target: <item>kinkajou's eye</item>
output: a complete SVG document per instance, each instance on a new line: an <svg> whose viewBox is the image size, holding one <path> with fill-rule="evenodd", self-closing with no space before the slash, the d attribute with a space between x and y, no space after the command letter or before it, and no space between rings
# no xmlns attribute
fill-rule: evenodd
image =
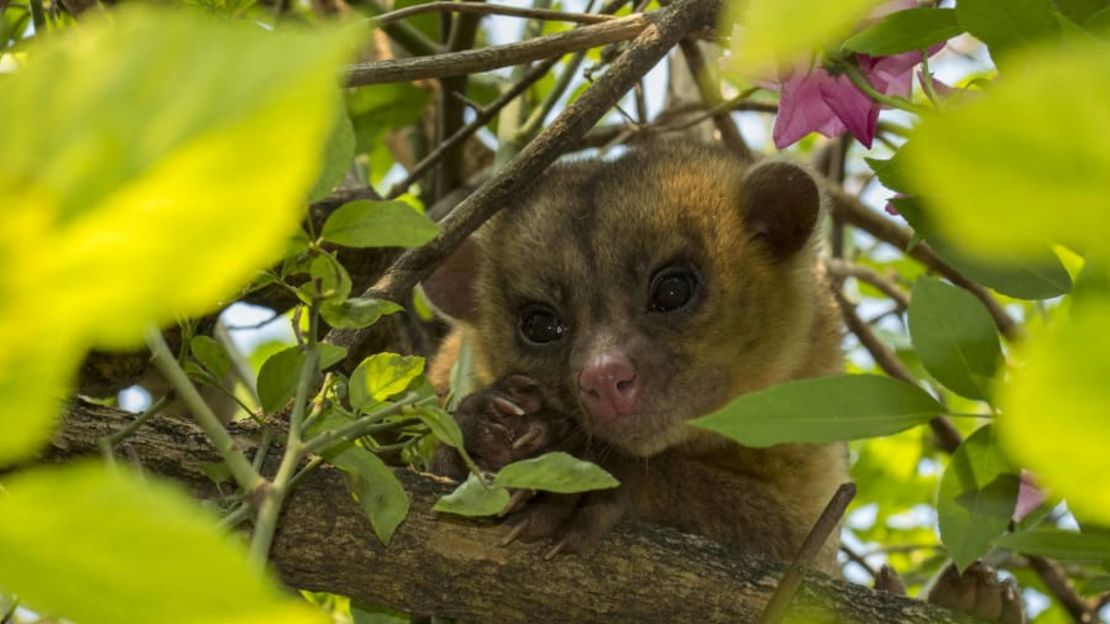
<svg viewBox="0 0 1110 624"><path fill-rule="evenodd" d="M521 313L519 323L520 334L529 342L536 344L546 344L557 340L563 337L567 330L567 326L553 309L545 305L536 304L528 307Z"/></svg>
<svg viewBox="0 0 1110 624"><path fill-rule="evenodd" d="M652 311L659 312L668 312L681 308L689 302L695 293L697 285L697 276L690 270L685 268L669 267L656 273L651 282L648 308Z"/></svg>

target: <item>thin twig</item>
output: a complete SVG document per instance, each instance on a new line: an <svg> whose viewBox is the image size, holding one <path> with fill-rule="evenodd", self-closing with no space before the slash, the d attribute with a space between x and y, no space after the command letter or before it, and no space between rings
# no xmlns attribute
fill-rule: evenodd
<svg viewBox="0 0 1110 624"><path fill-rule="evenodd" d="M304 447L306 452L316 454L322 453L335 445L344 441L352 441L366 434L395 429L419 423L419 420L408 419L394 423L377 424L385 417L399 413L405 408L417 402L418 396L414 393L409 393L406 397L392 404L371 412L350 423L322 433L306 442Z"/></svg>
<svg viewBox="0 0 1110 624"><path fill-rule="evenodd" d="M709 109L716 110L723 102L719 86L697 42L687 38L681 41L680 46L688 67L698 88L702 100ZM746 144L735 123L727 111L718 111L712 114L712 119L725 147L746 163L754 162L754 156Z"/></svg>
<svg viewBox="0 0 1110 624"><path fill-rule="evenodd" d="M873 579L878 579L878 572L867 562L865 557L858 553L848 546L842 543L839 547L840 551L844 553L847 558L861 567Z"/></svg>
<svg viewBox="0 0 1110 624"><path fill-rule="evenodd" d="M256 471L211 409L200 395L174 357L158 328L151 328L147 333L146 342L153 355L154 363L187 407L216 450L227 465L232 475L243 490L249 494L265 483L263 477Z"/></svg>
<svg viewBox="0 0 1110 624"><path fill-rule="evenodd" d="M568 53L634 38L650 25L658 21L660 12L640 13L520 42L426 56L385 61L369 61L350 66L347 71L346 86L357 86L393 82L407 82L422 79L464 75L496 69L564 55Z"/></svg>
<svg viewBox="0 0 1110 624"><path fill-rule="evenodd" d="M113 447L117 445L132 434L151 418L157 414L168 405L173 396L171 392L163 396L153 403L130 423L116 432L107 436L103 439L103 443L109 448Z"/></svg>
<svg viewBox="0 0 1110 624"><path fill-rule="evenodd" d="M309 309L309 327L303 362L296 389L285 450L277 472L265 494L265 498L260 503L249 550L252 561L261 568L265 566L280 511L289 488L289 482L305 451L302 439L302 430L312 384L318 374L320 353L318 340L319 302L315 297Z"/></svg>
<svg viewBox="0 0 1110 624"><path fill-rule="evenodd" d="M927 243L921 242L906 250L913 237L912 232L863 205L861 201L838 187L829 185L828 192L834 214L850 224L878 239L894 246L977 297L985 304L1001 334L1011 341L1019 339L1024 332L987 289L967 278L954 268L939 258Z"/></svg>
<svg viewBox="0 0 1110 624"><path fill-rule="evenodd" d="M405 193L414 184L451 149L472 136L494 118L502 108L524 92L533 84L544 77L551 68L558 62L559 58L555 57L544 61L531 69L523 78L492 102L480 110L472 120L443 142L411 169L404 179L394 184L386 195L387 199L394 199Z"/></svg>
<svg viewBox="0 0 1110 624"><path fill-rule="evenodd" d="M841 278L852 277L868 284L881 291L895 302L899 310L907 310L910 304L909 294L905 290L889 279L870 268L851 262L832 258L824 259L824 264L830 273L836 277Z"/></svg>
<svg viewBox="0 0 1110 624"><path fill-rule="evenodd" d="M810 565L839 523L848 505L855 496L856 488L855 483L844 483L836 491L807 536L795 560L787 570L767 604L759 620L760 624L775 624L781 620L802 581L803 570Z"/></svg>
<svg viewBox="0 0 1110 624"><path fill-rule="evenodd" d="M370 26L379 26L417 15L432 12L445 12L487 15L498 15L550 21L557 21L586 24L594 24L610 21L617 18L610 15L572 12L544 9L526 8L484 3L446 1L439 0L395 10L367 20Z"/></svg>
<svg viewBox="0 0 1110 624"><path fill-rule="evenodd" d="M1073 590L1059 571L1052 563L1039 556L1027 556L1030 565L1053 595L1059 600L1062 605L1076 622L1084 623L1093 622L1091 606Z"/></svg>
<svg viewBox="0 0 1110 624"><path fill-rule="evenodd" d="M383 31L405 51L415 56L424 56L442 52L443 48L427 37L418 29L410 24L402 23L385 23L381 25ZM361 4L367 8L371 13L378 15L384 15L389 13L388 9L377 0L365 0Z"/></svg>
<svg viewBox="0 0 1110 624"><path fill-rule="evenodd" d="M249 503L244 502L240 504L234 509L223 517L219 523L221 527L227 530L235 529L241 523L250 518L253 510Z"/></svg>
<svg viewBox="0 0 1110 624"><path fill-rule="evenodd" d="M436 142L440 144L464 125L465 105L457 96L466 94L469 75L463 75L441 78L437 107ZM462 184L464 177L464 153L461 145L446 151L437 164L435 176L435 198L440 199ZM474 45L481 16L472 14L463 14L454 17L450 22L450 29L447 44L448 53L455 53L471 49ZM480 2L467 2L465 4L478 7L485 6ZM458 5L464 4L451 2Z"/></svg>

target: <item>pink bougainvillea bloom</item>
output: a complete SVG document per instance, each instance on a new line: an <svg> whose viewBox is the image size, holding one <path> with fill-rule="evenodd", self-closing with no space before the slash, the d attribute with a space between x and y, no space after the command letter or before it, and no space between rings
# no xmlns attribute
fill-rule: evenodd
<svg viewBox="0 0 1110 624"><path fill-rule="evenodd" d="M792 144L811 132L817 132L829 138L849 133L869 149L875 136L880 105L855 87L845 75L832 76L822 67L814 67L809 61L803 61L790 68L777 84L767 85L780 91L779 109L773 132L774 143L780 149ZM890 56L876 57L860 54L857 58L862 73L875 90L886 95L909 97L911 93L914 69L921 60L919 52L909 52ZM876 9L861 26L865 26L893 12L917 7L916 0L893 0ZM943 43L928 49L931 56L943 48Z"/></svg>
<svg viewBox="0 0 1110 624"><path fill-rule="evenodd" d="M861 91L844 75L833 76L822 67L795 66L790 74L781 81L779 109L773 132L774 143L780 149L792 144L811 132L817 132L829 138L848 132L869 149L874 138L881 106ZM875 90L886 95L909 97L911 93L914 69L922 58L918 52L909 52L890 56L876 57L860 54L857 58L862 73ZM929 49L929 54L934 54L942 48L942 44Z"/></svg>
<svg viewBox="0 0 1110 624"><path fill-rule="evenodd" d="M1037 486L1033 481L1031 473L1023 469L1020 476L1020 482L1019 491L1015 508L1011 518L1016 522L1019 522L1043 504L1046 500L1046 496Z"/></svg>

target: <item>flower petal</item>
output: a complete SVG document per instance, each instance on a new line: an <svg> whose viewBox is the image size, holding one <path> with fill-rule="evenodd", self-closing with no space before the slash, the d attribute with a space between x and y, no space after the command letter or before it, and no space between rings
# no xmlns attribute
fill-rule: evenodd
<svg viewBox="0 0 1110 624"><path fill-rule="evenodd" d="M790 78L783 82L778 111L773 132L773 139L776 146L781 149L792 144L808 134L815 131L827 136L835 136L844 132L846 128L827 104L821 92L821 85L833 80L822 68L817 68L810 72L806 73L796 71Z"/></svg>
<svg viewBox="0 0 1110 624"><path fill-rule="evenodd" d="M849 132L866 147L870 148L875 135L879 110L880 106L855 87L847 77L840 76L818 84L818 88L824 101Z"/></svg>

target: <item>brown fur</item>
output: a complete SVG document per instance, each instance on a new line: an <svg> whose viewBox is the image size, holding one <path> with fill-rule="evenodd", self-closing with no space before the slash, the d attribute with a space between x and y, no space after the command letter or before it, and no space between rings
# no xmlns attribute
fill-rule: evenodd
<svg viewBox="0 0 1110 624"><path fill-rule="evenodd" d="M839 327L829 293L817 271L813 240L779 245L758 234L751 197L742 165L724 151L705 146L665 143L634 150L613 161L594 160L553 166L520 204L500 214L481 231L476 287L477 314L453 334L430 367L434 383L443 386L463 335L473 344L479 381L487 384L509 373L526 373L541 382L553 407L576 415L598 449L596 457L622 480L623 511L636 518L674 526L743 550L789 560L837 486L848 478L845 445L786 445L764 449L749 449L684 424L686 420L711 412L742 394L789 380L838 373L841 367ZM578 373L591 354L617 343L635 363L645 409L642 414L606 424L592 421L578 403ZM695 298L684 310L663 314L646 312L647 287L655 270L675 262L694 268L699 278ZM554 344L536 346L523 341L518 330L518 314L528 302L542 302L559 310L570 328L567 337ZM817 565L828 572L835 571L835 543L830 543Z"/></svg>

